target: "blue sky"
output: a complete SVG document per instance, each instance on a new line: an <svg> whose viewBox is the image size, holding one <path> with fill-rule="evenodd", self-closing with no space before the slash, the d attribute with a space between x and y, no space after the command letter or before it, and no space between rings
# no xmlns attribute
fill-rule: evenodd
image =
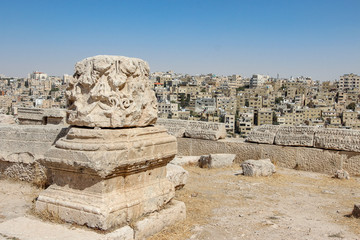
<svg viewBox="0 0 360 240"><path fill-rule="evenodd" d="M0 0L0 74L23 77L34 70L42 71L52 75L72 74L75 63L83 58L100 54L119 55L142 58L150 64L151 71L163 71L172 70L176 72L193 74L212 73L223 75L238 74L249 77L254 73L285 77L305 75L317 80L333 80L345 73L360 73L360 0L265 0L223 1L171 0L164 1L146 0L119 1L101 0L60 0L23 0Z"/></svg>

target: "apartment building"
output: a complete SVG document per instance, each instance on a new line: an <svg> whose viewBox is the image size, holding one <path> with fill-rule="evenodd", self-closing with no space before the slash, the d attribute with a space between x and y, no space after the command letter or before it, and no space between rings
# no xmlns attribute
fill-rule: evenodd
<svg viewBox="0 0 360 240"><path fill-rule="evenodd" d="M351 73L349 74L345 74L342 76L340 76L339 85L339 89L343 91L345 90L349 90L357 88L359 89L360 85L360 76L359 76L355 74Z"/></svg>
<svg viewBox="0 0 360 240"><path fill-rule="evenodd" d="M268 124L272 125L272 115L273 113L271 109L263 108L261 109L259 109L257 115L257 124L258 126Z"/></svg>

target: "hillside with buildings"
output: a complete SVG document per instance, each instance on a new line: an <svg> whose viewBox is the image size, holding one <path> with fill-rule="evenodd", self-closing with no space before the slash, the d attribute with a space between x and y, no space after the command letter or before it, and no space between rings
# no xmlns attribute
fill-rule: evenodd
<svg viewBox="0 0 360 240"><path fill-rule="evenodd" d="M309 77L301 77L286 79L255 74L250 78L246 78L239 75L225 76L217 76L212 74L195 76L179 74L170 71L166 72L155 72L149 75L158 101L158 117L163 118L217 122L222 122L226 124L226 129L230 135L238 135L246 137L254 127L266 124L296 126L307 125L334 128L360 129L359 115L360 83L360 76L353 74L345 74L336 81L330 81L324 82L314 81ZM26 78L14 78L2 76L0 80L0 108L3 113L17 115L17 109L22 107L31 108L66 108L67 104L65 94L67 83L72 76L66 75L62 77L49 76L45 73L33 72Z"/></svg>

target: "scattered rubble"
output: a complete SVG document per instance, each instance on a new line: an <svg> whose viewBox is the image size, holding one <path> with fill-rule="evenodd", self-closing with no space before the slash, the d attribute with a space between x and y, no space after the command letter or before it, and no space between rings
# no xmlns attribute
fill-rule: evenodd
<svg viewBox="0 0 360 240"><path fill-rule="evenodd" d="M182 167L178 165L170 164L169 164L166 166L167 174L166 176L168 180L174 184L176 190L183 188L187 181L189 173Z"/></svg>
<svg viewBox="0 0 360 240"><path fill-rule="evenodd" d="M181 166L185 165L198 164L200 157L201 156L176 156L170 163L175 165L179 165Z"/></svg>
<svg viewBox="0 0 360 240"><path fill-rule="evenodd" d="M352 212L352 216L356 218L360 218L360 204L355 204Z"/></svg>
<svg viewBox="0 0 360 240"><path fill-rule="evenodd" d="M213 168L224 167L232 165L236 156L236 154L211 154L209 155L204 155L200 157L199 162L199 167L204 168Z"/></svg>
<svg viewBox="0 0 360 240"><path fill-rule="evenodd" d="M334 178L343 179L350 179L350 176L348 172L342 169L341 170L337 170L335 173Z"/></svg>
<svg viewBox="0 0 360 240"><path fill-rule="evenodd" d="M274 173L276 172L274 164L271 163L270 159L261 159L259 160L247 160L241 164L241 166L243 170L243 175L248 176L270 176Z"/></svg>

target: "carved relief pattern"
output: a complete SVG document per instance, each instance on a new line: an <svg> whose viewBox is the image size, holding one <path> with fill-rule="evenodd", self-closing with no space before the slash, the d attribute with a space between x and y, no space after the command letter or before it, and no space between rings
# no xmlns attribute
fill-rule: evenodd
<svg viewBox="0 0 360 240"><path fill-rule="evenodd" d="M157 118L157 102L153 91L150 86L149 75L149 67L147 63L140 59L117 56L94 56L96 57L87 58L79 62L75 65L75 73L66 92L69 104L69 110L68 123L72 125L94 127L124 127L145 126L150 125L155 123Z"/></svg>

